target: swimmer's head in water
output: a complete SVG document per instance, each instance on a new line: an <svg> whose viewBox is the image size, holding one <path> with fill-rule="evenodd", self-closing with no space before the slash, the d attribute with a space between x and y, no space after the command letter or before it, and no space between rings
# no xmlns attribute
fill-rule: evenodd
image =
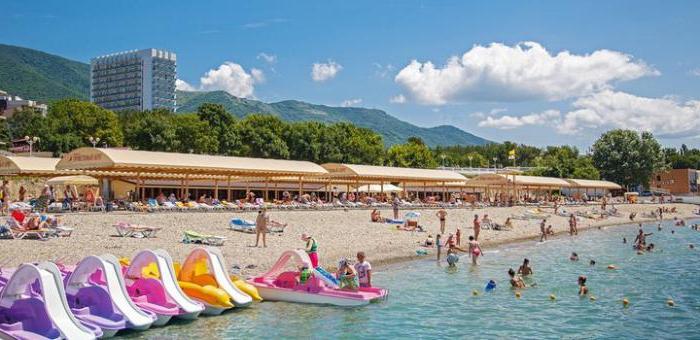
<svg viewBox="0 0 700 340"><path fill-rule="evenodd" d="M515 272L511 267L508 271L508 273L510 277L514 277L515 276Z"/></svg>
<svg viewBox="0 0 700 340"><path fill-rule="evenodd" d="M578 284L581 285L585 285L587 279L586 276L582 275L578 277Z"/></svg>
<svg viewBox="0 0 700 340"><path fill-rule="evenodd" d="M596 264L595 260L590 260L590 265L593 266Z"/></svg>
<svg viewBox="0 0 700 340"><path fill-rule="evenodd" d="M523 262L523 264L527 265L528 263L529 265L529 259L525 258Z"/></svg>

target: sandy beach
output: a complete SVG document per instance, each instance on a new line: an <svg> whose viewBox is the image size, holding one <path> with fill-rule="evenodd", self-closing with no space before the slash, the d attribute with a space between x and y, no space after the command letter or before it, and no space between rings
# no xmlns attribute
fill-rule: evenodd
<svg viewBox="0 0 700 340"><path fill-rule="evenodd" d="M282 251L305 246L300 239L301 233L309 233L318 239L321 265L333 268L340 257L354 258L356 251L365 251L375 268L391 263L417 258L416 251L429 234L435 235L439 230L439 222L434 209L423 209L420 223L427 232L411 232L395 230L393 225L369 222L370 210L294 211L270 211L271 219L289 224L283 234L269 234L267 248L254 248L255 235L232 231L229 227L229 221L236 216L254 221L256 212L237 213L229 212L197 213L193 212L143 213L75 213L61 216L65 224L76 229L71 237L54 238L47 241L29 240L0 240L0 264L8 268L22 263L49 260L75 263L86 255L111 253L119 257L130 257L140 250L146 248L167 250L175 261L182 261L195 245L182 243L183 231L189 230L226 237L226 243L221 248L229 266L237 265L242 269L242 275L251 275L263 271L274 263ZM472 221L474 214L488 214L496 223L502 223L509 215L526 213L532 207L513 207L507 208L463 209L448 209L447 224L447 233L453 233L458 227L462 229L463 241L472 233ZM481 243L487 251L489 246L539 237L539 220L513 220L514 228L510 231L481 230ZM633 205L617 205L622 217L612 217L602 220L582 219L579 223L579 230L604 226L630 223L628 216L631 212L638 212L637 222L648 222L654 220L642 217L642 213L658 208L658 204L637 204ZM118 221L162 227L156 238L123 238L117 236L113 224ZM663 204L667 208L676 207L678 212L666 214L663 218L686 218L699 217L692 212L697 210L697 206L686 204ZM565 234L569 231L566 217L554 216L552 208L545 208L546 212L553 215L549 220L557 234ZM567 211L590 211L595 205L577 207L566 207ZM382 216L391 217L391 210L382 210ZM428 248L429 256L434 256L434 249Z"/></svg>

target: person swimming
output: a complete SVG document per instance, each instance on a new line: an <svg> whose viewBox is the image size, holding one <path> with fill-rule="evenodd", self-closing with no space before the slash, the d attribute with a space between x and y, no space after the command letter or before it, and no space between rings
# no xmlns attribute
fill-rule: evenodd
<svg viewBox="0 0 700 340"><path fill-rule="evenodd" d="M532 269L529 265L529 259L525 258L522 265L520 266L518 270L518 274L523 275L521 276L526 276L530 275L534 273Z"/></svg>
<svg viewBox="0 0 700 340"><path fill-rule="evenodd" d="M572 252L569 258L572 261L579 261L579 258L577 253L576 252Z"/></svg>
<svg viewBox="0 0 700 340"><path fill-rule="evenodd" d="M589 263L590 266L595 266L596 262L596 261L591 259Z"/></svg>
<svg viewBox="0 0 700 340"><path fill-rule="evenodd" d="M578 277L579 295L579 296L583 296L588 294L588 289L586 285L586 280L587 280L586 276L582 275Z"/></svg>
<svg viewBox="0 0 700 340"><path fill-rule="evenodd" d="M525 282L523 280L520 276L517 276L515 271L511 268L508 270L508 274L510 277L511 288L518 289L526 288Z"/></svg>

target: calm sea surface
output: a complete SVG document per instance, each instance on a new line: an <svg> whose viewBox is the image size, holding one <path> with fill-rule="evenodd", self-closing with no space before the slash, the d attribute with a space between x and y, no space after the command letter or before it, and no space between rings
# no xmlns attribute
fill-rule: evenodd
<svg viewBox="0 0 700 340"><path fill-rule="evenodd" d="M389 301L360 308L344 308L275 302L266 302L215 317L202 317L190 323L176 322L165 327L126 335L135 338L165 339L234 338L425 338L467 337L488 338L700 338L700 249L689 250L690 242L700 247L700 233L689 228L672 227L668 221L659 232L655 224L645 224L644 230L655 234L647 239L658 247L654 253L638 255L630 247L638 229L634 226L610 227L603 231L588 231L574 238L562 237L540 244L534 241L487 249L479 267L472 267L468 257L463 257L454 271L427 260L397 265L375 275L375 285L390 288ZM532 280L537 286L522 291L522 297L517 299L508 284L507 268L517 269L524 257L529 258L535 272ZM578 275L587 275L590 292L597 301L577 297L577 279ZM483 289L488 279L494 279L499 286L493 293L484 293ZM579 254L580 262L571 262L568 257L573 250ZM616 264L617 270L606 270L607 264ZM666 306L667 299L673 299L675 307ZM631 305L623 307L622 298L627 298ZM596 265L589 266L590 259L596 260ZM623 236L630 242L623 245Z"/></svg>

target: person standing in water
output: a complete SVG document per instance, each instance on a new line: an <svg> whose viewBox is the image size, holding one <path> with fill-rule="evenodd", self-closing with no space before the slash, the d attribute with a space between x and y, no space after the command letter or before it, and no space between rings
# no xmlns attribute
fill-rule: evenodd
<svg viewBox="0 0 700 340"><path fill-rule="evenodd" d="M587 280L586 276L582 275L578 277L579 292L579 296L583 296L588 294L588 289L586 285L586 280Z"/></svg>
<svg viewBox="0 0 700 340"><path fill-rule="evenodd" d="M258 247L261 236L262 238L263 247L266 247L266 235L268 231L267 226L269 221L269 217L267 214L267 209L263 206L258 212L255 223L256 233L256 238L255 247Z"/></svg>
<svg viewBox="0 0 700 340"><path fill-rule="evenodd" d="M471 257L473 266L474 265L478 265L478 257L483 256L483 252L478 241L472 236L470 236L469 239L469 246L468 251Z"/></svg>
<svg viewBox="0 0 700 340"><path fill-rule="evenodd" d="M530 275L534 273L532 269L529 265L529 259L525 258L522 265L520 266L518 270L518 274L523 275L521 276L526 276Z"/></svg>
<svg viewBox="0 0 700 340"><path fill-rule="evenodd" d="M460 228L458 228L456 229L455 238L455 242L457 246L461 246L461 232Z"/></svg>
<svg viewBox="0 0 700 340"><path fill-rule="evenodd" d="M441 256L442 245L441 240L441 234L437 234L436 237L435 242L437 250L437 260L439 263Z"/></svg>
<svg viewBox="0 0 700 340"><path fill-rule="evenodd" d="M311 261L313 268L318 267L318 244L316 240L310 235L305 233L301 235L301 239L306 242L305 250L309 257Z"/></svg>
<svg viewBox="0 0 700 340"><path fill-rule="evenodd" d="M516 272L511 268L508 270L508 274L510 277L510 283L512 288L515 289L521 289L526 287L525 283L521 277L520 276L516 276Z"/></svg>
<svg viewBox="0 0 700 340"><path fill-rule="evenodd" d="M475 213L473 223L473 227L474 239L478 241L478 239L481 229L481 223L479 220L479 215Z"/></svg>
<svg viewBox="0 0 700 340"><path fill-rule="evenodd" d="M443 208L441 208L436 214L436 215L439 219L440 225L440 233L443 234L445 233L446 223L446 219L447 213L445 209Z"/></svg>

